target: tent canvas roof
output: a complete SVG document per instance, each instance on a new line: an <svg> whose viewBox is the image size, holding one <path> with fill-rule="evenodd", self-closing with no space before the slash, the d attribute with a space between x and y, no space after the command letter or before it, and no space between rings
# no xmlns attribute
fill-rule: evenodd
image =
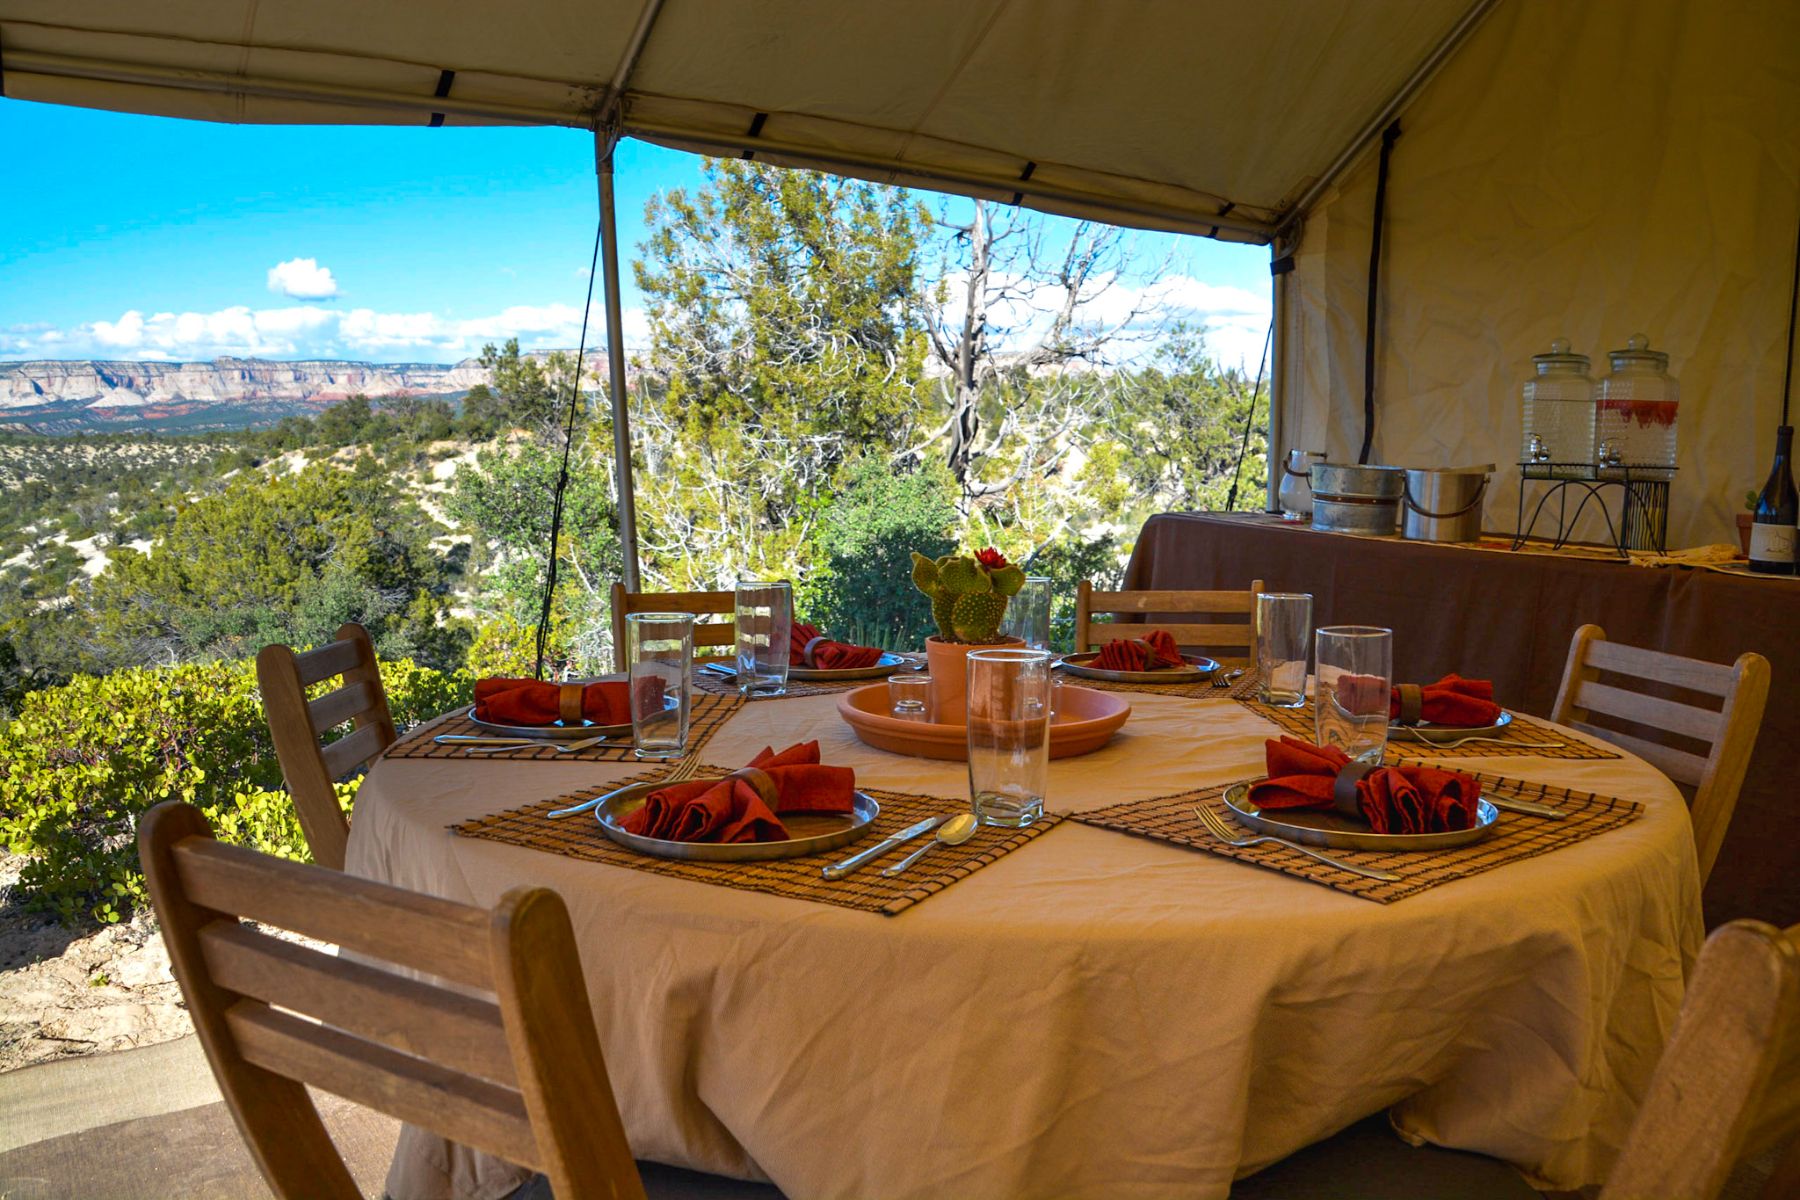
<svg viewBox="0 0 1800 1200"><path fill-rule="evenodd" d="M767 0L757 3L669 0L542 0L524 6L457 0L415 4L344 0L196 0L148 5L135 0L0 0L0 85L10 97L117 110L243 123L406 123L592 125L648 6L655 19L618 108L623 134L703 153L738 154L860 177L1023 203L1047 211L1252 242L1266 242L1309 189L1365 137L1369 123L1487 9L1468 0L1370 0L1330 5L1288 0L1249 5L1223 0L907 0L906 4Z"/></svg>

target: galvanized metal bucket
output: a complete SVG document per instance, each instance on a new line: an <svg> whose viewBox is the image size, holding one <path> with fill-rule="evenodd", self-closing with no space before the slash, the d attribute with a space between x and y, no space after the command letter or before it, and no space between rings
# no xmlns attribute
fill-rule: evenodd
<svg viewBox="0 0 1800 1200"><path fill-rule="evenodd" d="M1405 473L1401 468L1344 464L1318 463L1311 467L1310 480L1313 497L1313 528L1320 531L1353 533L1376 536L1395 535L1405 486Z"/></svg>
<svg viewBox="0 0 1800 1200"><path fill-rule="evenodd" d="M1407 469L1404 481L1404 538L1447 543L1477 541L1482 532L1485 490L1494 464L1443 469Z"/></svg>

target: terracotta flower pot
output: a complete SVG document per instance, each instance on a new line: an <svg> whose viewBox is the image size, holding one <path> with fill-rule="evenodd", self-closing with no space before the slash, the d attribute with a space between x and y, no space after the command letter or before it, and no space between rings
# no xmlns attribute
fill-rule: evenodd
<svg viewBox="0 0 1800 1200"><path fill-rule="evenodd" d="M1023 639L1011 636L992 643L981 644L948 642L934 635L926 639L928 670L931 675L935 723L961 725L966 723L967 703L967 656L971 651L1023 647Z"/></svg>
<svg viewBox="0 0 1800 1200"><path fill-rule="evenodd" d="M1746 512L1740 512L1735 515L1742 554L1747 558L1749 554L1751 532L1753 523L1753 514Z"/></svg>

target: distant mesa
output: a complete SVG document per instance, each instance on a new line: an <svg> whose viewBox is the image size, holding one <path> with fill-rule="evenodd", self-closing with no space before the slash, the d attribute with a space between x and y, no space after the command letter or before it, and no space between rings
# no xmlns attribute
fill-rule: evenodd
<svg viewBox="0 0 1800 1200"><path fill-rule="evenodd" d="M68 360L0 362L0 421L9 429L59 434L87 431L160 428L194 431L266 425L288 415L312 413L357 393L375 400L403 396L459 398L474 386L490 382L488 371L473 358L454 363L379 363L333 360L284 361L223 357L207 362L155 362ZM590 351L583 379L592 387L606 379L605 356Z"/></svg>

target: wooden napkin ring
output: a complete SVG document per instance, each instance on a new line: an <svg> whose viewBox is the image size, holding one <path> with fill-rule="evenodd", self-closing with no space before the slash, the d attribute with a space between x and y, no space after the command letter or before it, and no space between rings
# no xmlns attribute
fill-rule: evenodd
<svg viewBox="0 0 1800 1200"><path fill-rule="evenodd" d="M583 702L585 689L581 684L559 684L558 699L559 716L563 724L573 726L582 724L584 720L584 709Z"/></svg>
<svg viewBox="0 0 1800 1200"><path fill-rule="evenodd" d="M772 777L765 771L752 767L746 767L730 772L725 778L730 779L743 780L753 788L772 812L777 812L779 803L779 791Z"/></svg>
<svg viewBox="0 0 1800 1200"><path fill-rule="evenodd" d="M821 634L812 638L806 643L802 653L803 660L807 667L816 669L818 665L815 659L815 649L831 640Z"/></svg>
<svg viewBox="0 0 1800 1200"><path fill-rule="evenodd" d="M1335 777L1333 792L1334 807L1344 814L1360 818L1362 814L1358 796L1358 785L1363 778L1378 767L1375 763L1352 762L1343 767Z"/></svg>
<svg viewBox="0 0 1800 1200"><path fill-rule="evenodd" d="M1395 686L1399 702L1398 720L1400 724L1409 726L1418 724L1422 717L1423 695L1421 685L1404 683Z"/></svg>

